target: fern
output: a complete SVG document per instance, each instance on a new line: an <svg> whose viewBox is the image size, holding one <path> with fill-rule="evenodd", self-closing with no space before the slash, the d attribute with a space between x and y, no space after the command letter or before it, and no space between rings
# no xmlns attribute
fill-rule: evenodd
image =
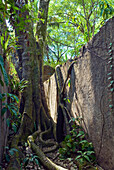
<svg viewBox="0 0 114 170"><path fill-rule="evenodd" d="M7 86L9 82L8 77L8 76L4 67L4 63L3 58L0 54L0 68L4 78L4 81L6 85ZM0 78L0 83L3 87L3 81L1 80L1 76Z"/></svg>

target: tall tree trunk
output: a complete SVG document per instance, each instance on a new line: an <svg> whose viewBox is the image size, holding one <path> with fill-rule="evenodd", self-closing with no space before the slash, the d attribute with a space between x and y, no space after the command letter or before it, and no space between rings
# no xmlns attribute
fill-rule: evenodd
<svg viewBox="0 0 114 170"><path fill-rule="evenodd" d="M47 136L44 134L48 133L48 137L50 136L51 138L51 131L53 131L53 127L54 123L50 117L48 108L46 104L44 93L43 82L42 78L43 70L43 59L45 43L46 36L47 20L48 12L49 0L48 1L42 0L40 0L39 5L39 9L38 20L36 36L38 37L38 44L39 48L37 48L36 41L36 40L33 33L33 26L31 21L31 23L27 23L25 27L25 31L22 32L15 28L16 35L20 36L22 40L17 43L22 43L18 45L25 45L23 46L22 47L22 51L18 53L20 58L20 64L22 67L22 78L23 78L28 81L28 85L23 94L24 105L23 108L24 108L20 127L12 142L11 147L13 148L17 148L18 150L18 145L19 143L27 140L28 135L33 134L34 124L36 124L38 131L39 134L40 132L40 139L45 145L46 143L43 139ZM17 155L13 155L10 163L8 167L8 169L18 169L20 165L19 164L19 156L20 158L19 152ZM29 15L28 11L25 11L23 15L25 20Z"/></svg>
<svg viewBox="0 0 114 170"><path fill-rule="evenodd" d="M47 167L52 166L53 168L51 169L60 169L60 167L58 167L54 164L48 159L44 156L43 155L43 159L49 162L49 166L45 164L46 162L42 161L42 157L43 153L39 154L37 153L41 151L38 146L33 141L37 138L40 143L49 147L53 147L57 148L57 141L52 141L50 142L47 140L52 138L56 139L56 125L50 116L45 97L43 82L42 76L43 74L43 60L45 44L46 35L47 23L48 12L49 0L40 0L39 3L39 8L38 19L36 35L38 39L38 46L37 46L33 31L33 25L31 21L31 23L27 23L25 27L26 32L25 30L22 34L20 31L16 30L16 34L18 31L18 36L24 41L19 41L20 45L25 45L21 48L23 49L20 54L20 60L22 67L22 78L23 78L28 81L28 85L23 94L23 113L20 127L12 142L11 147L13 148L17 148L19 151L18 145L21 142L28 140L28 141L34 152L36 149L36 153L41 161L42 162L44 162L45 166ZM16 169L15 170L20 168L20 152L18 152L18 154L17 155L13 155L9 165L8 168L9 170L14 169ZM63 118L65 114L66 117L66 111L64 110L64 106L59 103L58 107L59 107L58 111L63 112L62 114ZM29 16L29 12L25 11L23 15L25 20L27 19L27 16ZM34 133L33 134L34 128L34 124L36 125L37 129L38 130ZM59 141L60 143L61 141L62 137ZM62 97L63 99L63 95L61 95ZM58 129L58 133L60 133L59 131ZM64 117L63 120L64 122ZM38 138L36 137L39 136Z"/></svg>

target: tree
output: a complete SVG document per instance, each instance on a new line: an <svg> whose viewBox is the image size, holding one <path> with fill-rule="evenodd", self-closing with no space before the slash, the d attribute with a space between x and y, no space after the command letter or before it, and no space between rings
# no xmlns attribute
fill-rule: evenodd
<svg viewBox="0 0 114 170"><path fill-rule="evenodd" d="M62 53L64 52L64 48L68 47L67 54L68 55L70 56L68 57L74 57L79 55L79 49L86 43L98 32L100 27L111 17L112 17L114 12L113 5L112 1L100 0L76 0L78 1L70 0L60 0L56 2L56 0L53 0L50 4L48 22L48 28L47 26L48 35L47 40L48 38L48 44L49 48L53 49L53 46L50 46L54 43L60 43L63 49ZM52 54L51 52L50 56L50 58Z"/></svg>
<svg viewBox="0 0 114 170"><path fill-rule="evenodd" d="M16 69L19 76L20 80L23 78L28 81L28 85L23 94L21 103L20 110L22 114L22 118L19 130L13 139L11 144L11 148L15 148L19 151L18 146L20 142L22 143L28 139L28 142L39 157L41 161L47 169L62 169L48 160L34 141L38 135L38 140L44 145L53 146L58 147L56 140L60 143L64 139L62 123L65 122L66 134L70 133L68 123L69 119L68 112L64 105L64 93L66 84L73 65L69 68L65 83L59 83L59 79L61 75L59 67L56 69L56 73L58 89L58 117L57 126L53 121L49 114L49 110L46 103L42 78L43 72L43 62L44 52L46 41L46 33L48 17L48 12L49 0L39 0L39 7L37 17L36 17L38 2L37 0L7 0L3 2L1 0L1 22L3 22L3 16L8 20L9 20L11 25L12 25L17 42L16 42L18 47L17 52L19 61ZM65 10L69 13L60 15L58 18L54 17L50 18L50 24L51 26L54 19L54 25L57 24L60 28L61 19L59 23L59 17L63 17L62 21L66 23L65 27L61 28L66 32L67 37L69 40L79 32L84 36L87 30L87 34L84 39L89 40L91 34L90 30L91 24L88 19L89 15L86 10L85 4L84 1L77 1L75 5L79 5L79 10L83 8L83 14L86 16L82 16L80 12L75 11L81 16L78 22L78 15L73 18L71 11ZM20 152L16 153L18 154L12 156L12 159L7 169L20 169ZM68 41L66 40L62 43L58 42L58 37L56 41L54 36L54 42L59 46L59 44L64 46L65 43L68 48L70 46L70 42L66 43ZM71 28L72 35L67 27L66 30L66 26L70 27L69 26L73 25L73 28ZM75 38L72 43L75 48L75 42L78 42L78 37L75 41ZM55 141L48 142L47 139L50 138L54 138ZM93 8L92 4L89 3L89 8ZM71 2L71 7L73 7L73 2ZM34 27L37 20L36 28ZM63 56L61 51L61 55L56 57ZM84 17L85 20L83 22L82 19ZM86 27L83 26L86 22ZM34 7L35 13L33 10ZM59 53L59 47L58 51Z"/></svg>
<svg viewBox="0 0 114 170"><path fill-rule="evenodd" d="M48 12L49 0L45 1L46 0L40 0L39 2L38 19L37 17L36 33L33 32L34 28L34 23L36 20L36 18L34 19L35 14L33 14L32 6L37 5L37 1L22 1L18 0L12 1L6 0L5 2L1 2L2 6L2 16L6 16L6 19L9 19L11 25L12 25L15 32L15 36L18 39L17 44L19 47L17 51L19 59L17 70L20 79L24 78L24 79L28 81L28 85L23 94L20 109L22 114L22 118L19 130L13 139L11 144L11 148L15 148L19 151L17 155L13 155L10 163L8 169L20 169L20 152L18 147L18 143L26 141L28 136L34 132L34 123L37 131L32 136L28 138L28 142L38 155L41 161L48 170L50 166L55 169L61 169L61 167L57 166L47 159L38 146L33 142L37 135L39 135L39 140L45 145L55 145L57 148L57 142L52 142L50 143L45 141L47 133L48 138L56 138L55 124L49 114L49 110L47 106L44 91L42 78L43 70L43 60L45 43L46 35L47 22ZM6 12L3 10L6 9Z"/></svg>

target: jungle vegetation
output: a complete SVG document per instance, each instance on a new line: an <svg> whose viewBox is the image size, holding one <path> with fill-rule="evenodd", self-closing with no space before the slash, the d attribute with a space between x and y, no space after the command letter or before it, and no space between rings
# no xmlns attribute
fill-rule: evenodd
<svg viewBox="0 0 114 170"><path fill-rule="evenodd" d="M43 165L48 169L62 169L50 161L36 144L35 140L38 136L42 145L57 147L64 139L61 134L63 129L57 126L50 116L49 109L46 102L43 83L43 65L47 64L53 67L66 61L69 59L77 58L79 54L79 49L91 39L99 30L106 21L114 15L113 1L109 0L57 0L0 0L0 68L5 80L3 81L0 76L0 82L1 86L4 86L4 82L11 87L10 93L6 94L0 94L0 99L3 102L6 97L10 98L10 103L5 105L2 110L2 115L7 113L6 112L8 108L10 112L10 115L7 121L8 126L14 130L14 136L9 147L14 149L12 152L9 164L7 169L20 169L22 159L21 158L21 152L18 146L28 141L28 143L37 155ZM68 113L64 105L63 99L64 87L58 96L58 116L61 112L64 116ZM70 132L67 118L63 118L66 122L66 131ZM67 135L66 140L67 146L72 147L67 140L72 137ZM8 75L3 67L8 63ZM53 141L49 141L48 139L54 139ZM58 121L60 121L61 117L60 115ZM64 149L59 151L63 152ZM63 157L64 153L62 153Z"/></svg>

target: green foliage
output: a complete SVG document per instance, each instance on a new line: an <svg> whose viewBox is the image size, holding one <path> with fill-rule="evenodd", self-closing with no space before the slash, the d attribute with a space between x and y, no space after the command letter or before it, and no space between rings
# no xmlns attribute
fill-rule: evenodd
<svg viewBox="0 0 114 170"><path fill-rule="evenodd" d="M20 115L18 106L19 100L17 96L13 94L8 93L4 93L0 95L0 100L2 100L2 107L3 105L1 112L2 117L8 110L10 113L9 119L8 117L6 121L8 127L10 127L16 134L17 130L17 129L20 123L21 117L21 113ZM8 99L9 97L10 103L6 102L4 104L4 100L5 102L7 97Z"/></svg>
<svg viewBox="0 0 114 170"><path fill-rule="evenodd" d="M3 58L0 54L0 68L4 78L4 81L6 85L7 86L9 82L8 77L6 71L4 67L4 63ZM3 87L4 84L0 75L0 83Z"/></svg>
<svg viewBox="0 0 114 170"><path fill-rule="evenodd" d="M2 32L1 39L1 45L4 51L2 52L5 54L7 50L10 37L7 32L6 30L4 34Z"/></svg>
<svg viewBox="0 0 114 170"><path fill-rule="evenodd" d="M112 1L111 0L105 1L107 0L80 0L76 1L72 0L57 0L59 1L53 0L50 4L48 19L47 36L47 46L45 54L47 57L47 62L49 61L50 63L55 61L55 62L59 60L60 63L65 60L65 55L67 56L67 60L69 58L73 58L79 55L79 49L91 39L99 30L99 29L107 20L108 19L113 16L114 12L114 5ZM45 59L46 61L46 56Z"/></svg>
<svg viewBox="0 0 114 170"><path fill-rule="evenodd" d="M68 97L63 99L65 100L63 101L68 101L66 102L70 103L70 101Z"/></svg>
<svg viewBox="0 0 114 170"><path fill-rule="evenodd" d="M71 80L68 81L68 86L71 87Z"/></svg>
<svg viewBox="0 0 114 170"><path fill-rule="evenodd" d="M12 156L16 153L14 152L20 152L15 148L10 148L7 146L5 147L6 151L5 157L7 162L9 162L11 157Z"/></svg>
<svg viewBox="0 0 114 170"><path fill-rule="evenodd" d="M91 163L95 161L95 154L92 143L87 141L86 139L86 135L81 126L80 125L80 124L82 120L81 118L72 118L72 120L70 120L70 122L72 125L72 130L71 130L69 135L67 135L62 143L63 148L59 148L60 158L60 159L64 159L70 157L72 157L72 155L75 155L75 160L79 162L81 165L82 166L86 163L84 162ZM76 123L77 121L77 125Z"/></svg>
<svg viewBox="0 0 114 170"><path fill-rule="evenodd" d="M99 7L101 11L100 13L100 17L101 15L105 21L107 19L111 16L113 16L114 12L114 8L112 3L110 2L112 1L102 0L101 0L99 4Z"/></svg>
<svg viewBox="0 0 114 170"><path fill-rule="evenodd" d="M40 166L40 164L38 160L38 156L34 155L35 154L31 154L27 156L26 155L25 159L24 159L22 164L21 165L22 167L23 165L25 169L27 165L32 162L35 166L36 165Z"/></svg>
<svg viewBox="0 0 114 170"><path fill-rule="evenodd" d="M13 78L11 78L10 81L10 85L11 89L14 93L19 92L21 92L21 94L26 87L27 87L28 81L23 79L20 81L17 80Z"/></svg>
<svg viewBox="0 0 114 170"><path fill-rule="evenodd" d="M108 68L108 72L107 77L109 85L108 83L108 89L110 93L113 93L114 90L113 85L114 83L112 70L113 68L113 56L112 58L113 52L112 48L112 44L111 42L108 46L108 63L107 61ZM110 95L109 102L109 106L110 114L114 113L113 112L113 108L114 108L113 104L113 100L111 96L113 95Z"/></svg>

